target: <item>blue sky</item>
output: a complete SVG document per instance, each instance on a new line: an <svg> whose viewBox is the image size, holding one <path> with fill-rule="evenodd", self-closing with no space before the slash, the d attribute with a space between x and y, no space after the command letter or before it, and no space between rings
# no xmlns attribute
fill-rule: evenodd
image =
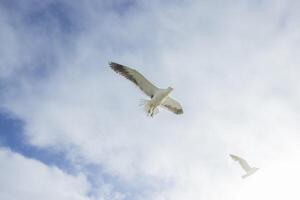
<svg viewBox="0 0 300 200"><path fill-rule="evenodd" d="M23 199L94 200L162 200L201 199L216 200L221 198L225 200L247 199L299 199L297 184L300 164L299 110L299 34L299 2L293 0L233 1L145 1L109 0L81 2L48 0L8 1L0 2L0 116L0 199L9 200ZM180 102L184 109L184 114L179 116L161 109L159 114L152 119L146 117L139 106L139 99L147 98L125 79L115 74L107 65L110 60L136 68L160 88L174 87L171 96ZM246 181L239 179L243 172L229 157L231 153L245 157L261 170Z"/></svg>
<svg viewBox="0 0 300 200"><path fill-rule="evenodd" d="M24 31L29 34L29 38L22 38L25 40L30 40L26 42L32 42L34 47L36 45L34 40L30 41L34 36L37 39L49 38L49 44L51 44L54 29L56 29L60 32L59 37L55 37L55 39L59 40L63 43L65 43L67 39L74 31L70 30L76 28L76 24L72 21L76 19L69 14L70 9L66 8L64 3L53 2L45 6L33 6L35 5L39 5L38 1L29 1L28 5L18 1L3 1L1 4L1 9L10 17L9 24L13 26L23 25L25 29ZM50 150L39 148L28 144L28 139L24 136L25 122L21 119L11 113L7 110L2 108L0 117L1 123L0 127L1 131L1 137L2 145L6 146L15 151L31 158L37 159L47 164L54 164L62 167L64 164L63 154L59 154ZM16 79L25 77L31 79L45 79L50 72L49 65L55 65L55 58L53 55L53 50L51 46L45 49L39 49L39 53L38 58L33 55L33 58L29 59L29 63L19 63L20 72L15 72L21 77L15 77ZM1 80L3 91L7 91L12 87L19 87L23 83L18 83L5 78ZM33 65L33 69L26 70L26 66L21 65ZM5 92L1 94L5 97Z"/></svg>

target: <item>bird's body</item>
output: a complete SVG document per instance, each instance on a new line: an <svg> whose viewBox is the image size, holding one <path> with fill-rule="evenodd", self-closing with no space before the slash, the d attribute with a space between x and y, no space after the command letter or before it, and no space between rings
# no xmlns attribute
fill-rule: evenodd
<svg viewBox="0 0 300 200"><path fill-rule="evenodd" d="M230 156L234 161L238 161L239 163L246 173L246 174L241 177L244 178L245 178L255 173L259 168L253 167L250 166L247 162L247 161L242 158L235 155L230 154Z"/></svg>
<svg viewBox="0 0 300 200"><path fill-rule="evenodd" d="M157 107L163 104L166 100L168 96L173 89L170 87L166 89L158 89L157 91L150 100L144 100L144 109L146 113L152 117L153 117L154 114L158 113L158 109Z"/></svg>
<svg viewBox="0 0 300 200"><path fill-rule="evenodd" d="M181 106L178 102L171 98L169 96L173 89L172 87L168 87L167 89L161 89L155 86L149 81L141 74L137 71L131 68L121 65L117 63L112 62L111 61L110 66L113 70L122 75L129 80L139 87L146 95L150 97L150 100L143 100L142 104L144 107L145 112L150 116L152 117L156 114L158 113L158 106L162 106L166 108L176 114L182 114L183 110Z"/></svg>
<svg viewBox="0 0 300 200"><path fill-rule="evenodd" d="M153 103L153 105L158 106L163 102L165 101L168 95L172 92L173 88L170 87L166 89L159 89L156 93L151 100Z"/></svg>
<svg viewBox="0 0 300 200"><path fill-rule="evenodd" d="M259 168L254 167L252 168L248 171L247 172L246 174L241 177L244 178L245 178L255 173Z"/></svg>

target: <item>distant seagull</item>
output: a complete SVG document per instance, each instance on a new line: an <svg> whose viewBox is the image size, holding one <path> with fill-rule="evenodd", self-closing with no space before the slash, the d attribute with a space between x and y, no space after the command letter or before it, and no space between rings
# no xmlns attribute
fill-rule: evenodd
<svg viewBox="0 0 300 200"><path fill-rule="evenodd" d="M230 154L230 155L233 160L238 161L241 166L246 172L246 174L241 177L244 178L245 178L255 173L259 168L253 167L252 167L242 158L235 155Z"/></svg>
<svg viewBox="0 0 300 200"><path fill-rule="evenodd" d="M168 96L173 89L172 87L168 87L167 89L161 89L156 87L141 74L137 71L133 69L114 62L110 62L109 64L112 69L116 72L120 74L132 82L140 88L145 94L151 98L150 100L143 100L142 104L147 115L152 117L159 112L158 108L157 107L161 105L162 106L166 108L170 111L176 114L182 114L183 110L180 104L180 103Z"/></svg>

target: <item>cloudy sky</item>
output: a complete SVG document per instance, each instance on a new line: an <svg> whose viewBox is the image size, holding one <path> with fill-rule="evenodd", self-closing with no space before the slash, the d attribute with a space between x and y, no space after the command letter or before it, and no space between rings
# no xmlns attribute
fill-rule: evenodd
<svg viewBox="0 0 300 200"><path fill-rule="evenodd" d="M232 200L299 199L300 159L300 93L299 89L300 59L300 2L296 0L187 0L183 1L113 0L70 1L64 0L29 0L25 1L0 0L0 200L170 200ZM145 98L130 82L113 72L107 65L110 60L136 68L160 88L171 86L175 89L170 95L180 101L184 109L184 114L179 116L162 109L153 119L146 117L139 106L139 100ZM239 155L261 169L254 175L242 181L243 170L227 156L231 153Z"/></svg>

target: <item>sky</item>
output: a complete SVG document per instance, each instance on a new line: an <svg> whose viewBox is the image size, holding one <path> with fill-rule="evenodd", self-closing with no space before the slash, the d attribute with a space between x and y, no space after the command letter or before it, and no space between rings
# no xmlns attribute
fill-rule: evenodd
<svg viewBox="0 0 300 200"><path fill-rule="evenodd" d="M295 0L198 0L171 1L123 0L99 0L81 1L53 0L37 1L0 0L0 200L51 200L180 200L184 199L229 200L299 199L298 184L300 177L300 125L299 58L300 44L300 2ZM176 115L163 109L153 118L148 118L139 106L139 100L147 98L131 83L111 70L108 65L111 60L135 68L160 88L174 87L170 96L180 102L184 111L184 115ZM240 179L244 173L238 164L229 158L229 154L235 154L245 158L252 165L260 168L255 174L245 179Z"/></svg>

